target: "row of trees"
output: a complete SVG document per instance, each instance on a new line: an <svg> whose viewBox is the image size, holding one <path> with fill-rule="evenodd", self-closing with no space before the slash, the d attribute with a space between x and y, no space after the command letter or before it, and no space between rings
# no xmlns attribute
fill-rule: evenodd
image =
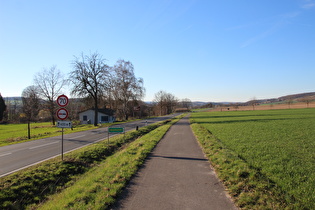
<svg viewBox="0 0 315 210"><path fill-rule="evenodd" d="M80 57L76 57L72 64L73 65L73 69L67 78L54 66L49 69L45 69L41 72L35 75L34 80L34 85L26 88L22 93L23 101L23 106L29 107L30 110L23 110L28 121L32 121L38 112L38 106L40 99L44 99L46 108L50 113L53 125L55 122L56 104L55 102L56 98L62 93L63 87L70 86L72 96L77 97L84 98L88 108L94 108L95 112L95 125L97 125L98 112L99 108L103 108L107 107L116 109L120 118L127 119L129 114L127 108L130 103L136 103L144 97L145 90L142 78L137 78L134 74L134 67L131 62L123 60L118 60L116 64L112 67L108 66L100 54L96 53L89 55L82 54Z"/></svg>
<svg viewBox="0 0 315 210"><path fill-rule="evenodd" d="M180 101L172 94L161 90L155 94L154 102L155 108L159 113L159 115L163 115L172 113L176 111L176 108L184 108L187 110L188 110L192 107L192 103L190 99L185 98Z"/></svg>
<svg viewBox="0 0 315 210"><path fill-rule="evenodd" d="M72 63L72 70L67 77L61 73L57 67L45 68L34 76L34 85L29 86L22 91L22 107L20 111L23 112L18 116L29 123L36 120L45 109L45 113L49 113L52 123L55 124L56 106L55 100L59 95L64 93L64 87L68 87L73 98L80 98L77 100L72 100L71 107L68 106L70 113L70 119L74 120L78 111L85 109L92 108L95 110L95 125L97 125L97 113L100 108L109 108L115 110L116 117L122 120L127 120L129 116L158 115L162 115L172 113L179 104L188 108L192 105L190 99L185 99L181 102L172 94L160 90L155 96L154 102L150 104L145 104L142 100L145 94L144 82L142 78L137 78L134 73L134 67L132 63L121 59L117 61L115 65L111 67L106 64L106 60L99 54L95 53L88 55L82 53L79 57L75 57ZM5 110L5 102L1 103L1 96L0 101L0 118L2 113L1 110Z"/></svg>
<svg viewBox="0 0 315 210"><path fill-rule="evenodd" d="M70 77L69 81L73 83L72 94L75 95L86 98L91 98L93 102L93 106L95 110L95 118L94 122L97 123L97 115L100 103L102 100L103 105L107 105L111 108L115 109L119 117L125 120L128 119L129 112L128 111L128 107L139 104L139 102L144 97L145 91L142 78L136 78L134 74L134 68L133 63L120 59L112 68L105 64L105 60L98 54L96 53L89 56L82 55L80 58L76 58L73 64L75 69L70 73Z"/></svg>

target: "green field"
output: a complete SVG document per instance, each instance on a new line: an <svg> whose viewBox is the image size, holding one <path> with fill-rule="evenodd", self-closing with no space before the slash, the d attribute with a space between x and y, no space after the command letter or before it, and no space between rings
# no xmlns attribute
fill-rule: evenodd
<svg viewBox="0 0 315 210"><path fill-rule="evenodd" d="M28 137L28 125L26 124L1 124L0 127L0 146L4 146L6 145L18 143L26 141L29 141ZM61 135L61 128L56 128L58 127L54 126L49 122L44 122L46 123L31 123L31 140ZM64 129L64 133L66 134L74 132L82 131L96 128L101 127L109 126L116 123L107 123L97 127L93 125L89 124L79 125L75 125L73 129L67 128Z"/></svg>
<svg viewBox="0 0 315 210"><path fill-rule="evenodd" d="M315 185L315 109L289 109L287 110L245 111L223 112L204 112L192 114L192 120L198 124L203 126L209 131L229 150L236 154L242 160L249 165L249 167L258 171L270 181L286 195L284 197L289 206L296 208L315 209L315 195L314 191Z"/></svg>
<svg viewBox="0 0 315 210"><path fill-rule="evenodd" d="M27 124L4 124L0 125L0 134L1 132L0 139L0 146L12 143L19 141L22 141L27 139L28 132L27 127L28 129ZM50 134L57 131L57 129L50 124L52 123L35 123L31 124L31 132L32 138L35 138L35 136L45 135Z"/></svg>

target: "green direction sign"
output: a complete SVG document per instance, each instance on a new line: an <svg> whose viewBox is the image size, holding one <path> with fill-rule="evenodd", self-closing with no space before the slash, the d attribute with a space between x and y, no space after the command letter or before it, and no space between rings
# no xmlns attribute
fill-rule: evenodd
<svg viewBox="0 0 315 210"><path fill-rule="evenodd" d="M124 128L122 127L110 127L109 129L108 127L108 132L111 133L123 133L124 132Z"/></svg>

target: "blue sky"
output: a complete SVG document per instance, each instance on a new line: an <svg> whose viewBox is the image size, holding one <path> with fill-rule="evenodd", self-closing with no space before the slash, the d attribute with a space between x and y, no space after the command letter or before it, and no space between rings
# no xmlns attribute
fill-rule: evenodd
<svg viewBox="0 0 315 210"><path fill-rule="evenodd" d="M71 63L76 55L99 52L111 67L119 59L129 60L134 64L136 77L143 77L146 90L145 101L151 101L160 89L173 94L179 99L188 98L194 101L235 101L247 101L253 98L261 99L281 96L291 94L315 91L315 0L194 0L85 0L58 0L50 1L0 0L0 93L4 96L20 96L24 88L33 84L34 74L55 65L66 75L72 70ZM63 92L68 93L68 86Z"/></svg>

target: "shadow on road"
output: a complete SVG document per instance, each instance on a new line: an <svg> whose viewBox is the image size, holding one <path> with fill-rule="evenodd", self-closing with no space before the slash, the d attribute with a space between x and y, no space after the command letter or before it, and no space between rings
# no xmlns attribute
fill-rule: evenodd
<svg viewBox="0 0 315 210"><path fill-rule="evenodd" d="M156 157L158 157L170 159L174 159L187 160L203 161L208 161L207 159L203 158L196 158L184 157L180 157L164 156L155 155L151 155L147 158Z"/></svg>

